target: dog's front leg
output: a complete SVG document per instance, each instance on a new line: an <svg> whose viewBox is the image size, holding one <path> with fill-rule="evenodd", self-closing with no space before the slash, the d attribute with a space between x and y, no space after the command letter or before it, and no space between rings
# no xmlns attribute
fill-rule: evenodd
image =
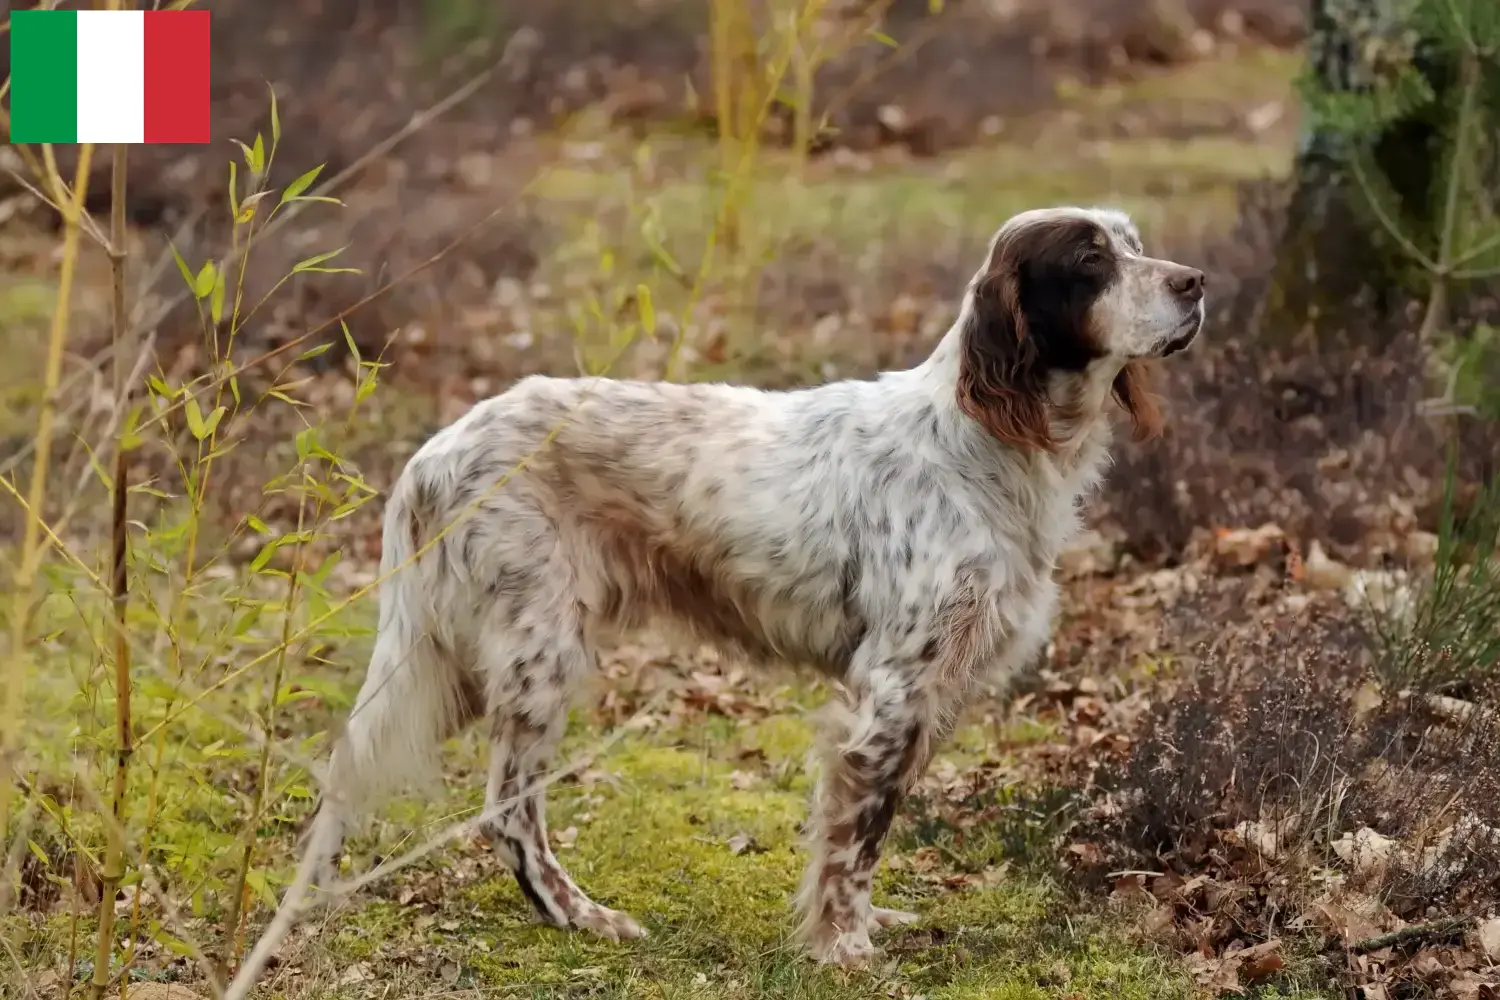
<svg viewBox="0 0 1500 1000"><path fill-rule="evenodd" d="M881 849L896 809L911 780L927 763L933 728L906 672L883 666L861 672L855 679L847 708L835 715L825 737L810 824L812 857L798 902L802 911L801 934L811 953L820 961L846 966L865 965L874 953L869 931L915 919L912 915L871 906L871 888Z"/></svg>

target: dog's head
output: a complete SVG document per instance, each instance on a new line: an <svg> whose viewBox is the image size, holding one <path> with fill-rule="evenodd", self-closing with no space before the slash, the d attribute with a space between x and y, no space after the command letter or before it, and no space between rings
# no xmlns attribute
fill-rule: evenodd
<svg viewBox="0 0 1500 1000"><path fill-rule="evenodd" d="M1112 393L1131 416L1139 439L1159 432L1162 416L1149 387L1150 364L1187 347L1200 331L1205 315L1204 274L1196 268L1145 256L1138 231L1121 211L1068 207L1034 210L1012 217L992 238L985 263L972 281L963 319L958 395L961 409L1001 440L1020 448L1050 450L1055 447L1050 411L1056 375L1113 372Z"/></svg>

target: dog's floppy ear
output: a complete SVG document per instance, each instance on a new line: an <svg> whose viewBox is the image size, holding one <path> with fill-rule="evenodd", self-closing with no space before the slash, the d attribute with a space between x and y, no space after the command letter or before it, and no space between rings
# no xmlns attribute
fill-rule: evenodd
<svg viewBox="0 0 1500 1000"><path fill-rule="evenodd" d="M1018 449L1051 451L1054 447L1048 419L1047 380L1039 349L1021 308L1018 271L1004 246L996 248L989 266L974 282L961 339L957 394L960 409L997 439Z"/></svg>
<svg viewBox="0 0 1500 1000"><path fill-rule="evenodd" d="M1127 363L1113 381L1113 395L1131 417L1134 429L1134 438L1139 442L1158 436L1163 427L1164 419L1159 400L1152 388L1155 372L1155 362L1146 360L1138 360Z"/></svg>

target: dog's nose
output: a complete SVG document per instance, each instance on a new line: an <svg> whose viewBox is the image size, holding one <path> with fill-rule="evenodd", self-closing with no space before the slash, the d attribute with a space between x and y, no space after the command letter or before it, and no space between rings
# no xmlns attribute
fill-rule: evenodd
<svg viewBox="0 0 1500 1000"><path fill-rule="evenodd" d="M1205 275L1201 270L1190 268L1183 268L1172 275L1168 280L1169 288L1178 296L1188 300L1196 302L1202 298L1204 294Z"/></svg>

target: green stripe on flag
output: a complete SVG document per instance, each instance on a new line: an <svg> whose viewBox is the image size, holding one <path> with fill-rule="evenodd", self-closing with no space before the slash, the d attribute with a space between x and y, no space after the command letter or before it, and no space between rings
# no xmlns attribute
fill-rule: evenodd
<svg viewBox="0 0 1500 1000"><path fill-rule="evenodd" d="M10 110L11 122L10 141L14 143L73 143L77 141L77 11L32 11L12 11L10 18L11 74Z"/></svg>

